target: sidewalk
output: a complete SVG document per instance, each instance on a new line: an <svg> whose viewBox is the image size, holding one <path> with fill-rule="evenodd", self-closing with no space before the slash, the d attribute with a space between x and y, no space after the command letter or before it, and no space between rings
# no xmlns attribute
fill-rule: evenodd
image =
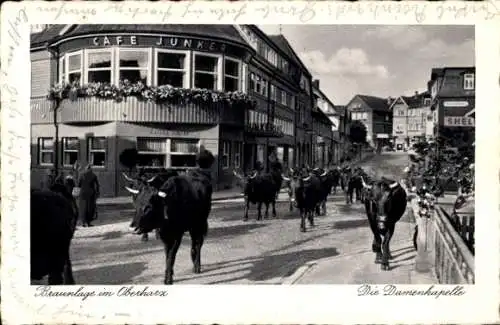
<svg viewBox="0 0 500 325"><path fill-rule="evenodd" d="M416 252L413 248L412 239L414 224L412 223L402 222L396 226L396 230L393 238L391 242L391 252L394 257L390 262L390 271L382 271L380 265L374 263L375 255L371 250L371 242L366 242L366 249L355 251L347 252L336 257L313 261L302 267L284 282L284 284L385 284L389 283L404 284L437 284L438 282L434 275L430 273L418 273L415 269L415 260Z"/></svg>
<svg viewBox="0 0 500 325"><path fill-rule="evenodd" d="M212 194L212 201L221 201L225 200L241 198L242 196L242 190L237 187L231 189L218 191ZM108 206L125 205L132 204L132 196L122 196L120 197L100 198L96 201L98 206ZM287 191L283 188L280 193L284 193Z"/></svg>

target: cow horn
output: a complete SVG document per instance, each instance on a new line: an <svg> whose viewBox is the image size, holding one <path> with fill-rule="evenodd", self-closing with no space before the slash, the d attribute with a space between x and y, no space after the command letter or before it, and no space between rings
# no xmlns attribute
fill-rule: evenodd
<svg viewBox="0 0 500 325"><path fill-rule="evenodd" d="M256 177L257 173L256 171L252 176L249 176L250 179L252 179Z"/></svg>
<svg viewBox="0 0 500 325"><path fill-rule="evenodd" d="M138 194L139 192L139 190L137 190L130 188L126 186L125 185L125 189L131 193L134 194Z"/></svg>
<svg viewBox="0 0 500 325"><path fill-rule="evenodd" d="M312 170L316 171L319 171L319 167L317 167Z"/></svg>
<svg viewBox="0 0 500 325"><path fill-rule="evenodd" d="M319 175L322 177L327 175L327 171L325 170L323 174Z"/></svg>
<svg viewBox="0 0 500 325"><path fill-rule="evenodd" d="M363 177L361 175L360 179L361 177L361 181L363 186L364 187L369 189L373 187L371 186L366 184Z"/></svg>
<svg viewBox="0 0 500 325"><path fill-rule="evenodd" d="M156 179L157 175L156 175L152 177L152 178L146 181L149 183L150 183Z"/></svg>
<svg viewBox="0 0 500 325"><path fill-rule="evenodd" d="M282 174L282 179L286 181L290 181L290 178L288 178L283 175Z"/></svg>
<svg viewBox="0 0 500 325"><path fill-rule="evenodd" d="M312 176L307 176L309 177L303 178L303 181L308 181L311 177Z"/></svg>
<svg viewBox="0 0 500 325"><path fill-rule="evenodd" d="M161 198L165 198L166 197L166 193L162 191L158 191L158 196L163 197Z"/></svg>
<svg viewBox="0 0 500 325"><path fill-rule="evenodd" d="M290 173L294 174L292 173L294 172L293 168L289 168Z"/></svg>
<svg viewBox="0 0 500 325"><path fill-rule="evenodd" d="M135 181L127 175L126 174L125 172L122 172L123 175L126 180L130 182L131 182Z"/></svg>

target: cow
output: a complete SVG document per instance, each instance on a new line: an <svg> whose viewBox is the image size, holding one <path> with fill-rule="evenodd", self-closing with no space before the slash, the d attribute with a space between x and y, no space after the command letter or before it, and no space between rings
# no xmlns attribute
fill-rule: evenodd
<svg viewBox="0 0 500 325"><path fill-rule="evenodd" d="M75 210L75 205L55 187L54 190L49 190L31 189L31 193L30 206L31 210L30 217L30 258L30 276L31 280L39 280L48 275L48 285L71 285L76 283L73 277L70 253L70 246L75 231L78 216Z"/></svg>
<svg viewBox="0 0 500 325"><path fill-rule="evenodd" d="M333 194L336 194L337 192L337 186L339 186L341 178L341 175L340 170L338 167L334 167L334 168L329 170L329 174L331 178Z"/></svg>
<svg viewBox="0 0 500 325"><path fill-rule="evenodd" d="M316 168L312 171L315 176L319 178L321 186L320 198L318 198L319 202L315 209L317 216L322 215L326 215L326 204L328 196L330 193L333 185L333 181L330 172L321 168Z"/></svg>
<svg viewBox="0 0 500 325"><path fill-rule="evenodd" d="M200 168L190 171L184 175L172 176L162 185L158 191L151 186L146 199L146 192L140 203L144 205L137 208L141 213L138 219L139 233L147 233L155 229L160 229L160 237L165 246L166 258L166 266L164 284L173 284L173 279L175 258L185 232L190 233L192 243L191 252L194 273L201 273L201 249L208 231L208 219L211 209L212 194L213 190L211 173L210 169L215 159L209 151L203 150L197 157L197 162Z"/></svg>
<svg viewBox="0 0 500 325"><path fill-rule="evenodd" d="M269 205L271 205L273 217L276 218L276 209L275 207L277 198L284 180L286 183L289 179L285 177L281 174L281 168L272 168L270 173L266 173L262 172L262 166L258 163L256 169L251 175L245 177L239 174L235 171L233 171L234 176L241 181L243 189L244 199L244 213L243 220L248 221L248 211L251 203L253 204L257 204L258 215L257 220L262 220L262 204L265 204L266 208L265 213L265 217L267 220L269 213Z"/></svg>
<svg viewBox="0 0 500 325"><path fill-rule="evenodd" d="M307 218L311 227L314 227L314 215L317 206L320 202L321 194L321 180L313 173L307 174L306 170L293 170L292 168L290 175L289 187L293 197L293 201L296 205L300 213L301 220L300 227L301 232L306 232L305 219Z"/></svg>
<svg viewBox="0 0 500 325"><path fill-rule="evenodd" d="M376 181L371 185L367 184L362 176L361 178L362 185L366 191L366 196L364 202L365 208L369 223L370 228L374 236L372 244L372 251L376 253L375 263L381 263L381 270L389 270L389 259L392 259L389 246L390 242L395 230L395 225L401 218L405 212L407 204L407 195L405 190L398 182L382 177L382 179Z"/></svg>
<svg viewBox="0 0 500 325"><path fill-rule="evenodd" d="M137 210L137 207L141 207L145 205L149 199L151 193L159 190L159 189L170 177L179 175L177 171L170 169L162 170L157 174L150 178L146 178L144 174L141 175L135 180L129 177L123 172L123 176L132 184L124 188L132 194L133 202L136 209L133 219L130 225L130 227L134 229L135 233L138 234L138 220L141 214L141 212ZM141 233L141 241L148 241L149 237L148 233ZM159 229L155 229L155 235L156 239L160 239Z"/></svg>

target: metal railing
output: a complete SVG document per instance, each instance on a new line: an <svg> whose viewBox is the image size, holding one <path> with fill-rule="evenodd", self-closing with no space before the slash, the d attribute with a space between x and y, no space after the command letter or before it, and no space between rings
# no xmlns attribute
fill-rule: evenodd
<svg viewBox="0 0 500 325"><path fill-rule="evenodd" d="M475 278L475 272L474 255L452 223L449 215L444 208L437 206L433 224L433 243L429 243L433 246L434 256L434 266L436 275L440 283L445 284L474 284Z"/></svg>

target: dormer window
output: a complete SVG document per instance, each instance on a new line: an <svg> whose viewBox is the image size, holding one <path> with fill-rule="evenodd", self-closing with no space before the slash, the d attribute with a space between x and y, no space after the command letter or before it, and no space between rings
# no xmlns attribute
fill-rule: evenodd
<svg viewBox="0 0 500 325"><path fill-rule="evenodd" d="M431 99L429 98L425 98L424 101L424 105L426 106L430 105L431 101Z"/></svg>
<svg viewBox="0 0 500 325"><path fill-rule="evenodd" d="M475 75L471 73L467 74L464 74L464 90L474 90L475 88Z"/></svg>

